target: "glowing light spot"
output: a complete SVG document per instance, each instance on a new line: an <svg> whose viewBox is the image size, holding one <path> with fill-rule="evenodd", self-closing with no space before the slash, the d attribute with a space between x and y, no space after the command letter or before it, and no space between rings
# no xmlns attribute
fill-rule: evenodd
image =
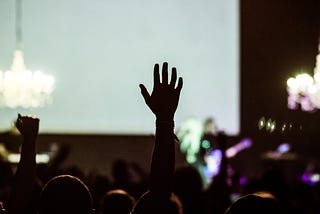
<svg viewBox="0 0 320 214"><path fill-rule="evenodd" d="M272 123L271 119L269 119L266 124L266 129L269 130L270 130L271 125L272 127Z"/></svg>
<svg viewBox="0 0 320 214"><path fill-rule="evenodd" d="M196 157L192 155L187 155L186 158L187 162L191 164L195 163L196 161Z"/></svg>
<svg viewBox="0 0 320 214"><path fill-rule="evenodd" d="M211 144L208 140L203 140L201 144L202 148L207 149L209 149Z"/></svg>
<svg viewBox="0 0 320 214"><path fill-rule="evenodd" d="M264 128L266 123L265 120L265 118L263 117L259 120L258 125L258 127L260 130Z"/></svg>
<svg viewBox="0 0 320 214"><path fill-rule="evenodd" d="M272 121L271 119L268 119L266 123L266 130L270 132L271 132L275 131L276 125L276 121Z"/></svg>
<svg viewBox="0 0 320 214"><path fill-rule="evenodd" d="M252 143L252 140L249 138L245 138L242 140L237 144L231 147L226 150L226 156L227 158L231 158L233 157L241 151L250 147L251 147Z"/></svg>
<svg viewBox="0 0 320 214"><path fill-rule="evenodd" d="M313 79L310 75L306 73L302 73L302 74L297 75L296 79L301 85L305 86L309 86L313 84Z"/></svg>
<svg viewBox="0 0 320 214"><path fill-rule="evenodd" d="M315 94L318 90L316 86L315 85L311 85L313 86L308 87L308 92L311 94Z"/></svg>
<svg viewBox="0 0 320 214"><path fill-rule="evenodd" d="M286 123L284 123L281 129L283 133L285 131L287 126Z"/></svg>
<svg viewBox="0 0 320 214"><path fill-rule="evenodd" d="M287 86L292 89L297 89L299 85L298 84L298 83L295 78L292 77L288 79L287 82Z"/></svg>
<svg viewBox="0 0 320 214"><path fill-rule="evenodd" d="M248 179L246 177L242 176L241 178L240 176L239 182L241 185L245 185L248 181Z"/></svg>
<svg viewBox="0 0 320 214"><path fill-rule="evenodd" d="M310 180L313 182L319 182L320 180L320 175L318 174L314 174L310 176Z"/></svg>
<svg viewBox="0 0 320 214"><path fill-rule="evenodd" d="M287 143L283 143L285 144L280 144L278 147L276 151L281 154L283 154L289 152L291 148L289 144Z"/></svg>
<svg viewBox="0 0 320 214"><path fill-rule="evenodd" d="M48 163L50 160L50 158L48 154L36 154L36 162L37 164L44 163ZM8 155L8 161L11 163L19 163L20 159L20 154L18 153L12 153Z"/></svg>
<svg viewBox="0 0 320 214"><path fill-rule="evenodd" d="M276 122L275 121L271 123L270 128L270 132L273 132L275 130L276 126Z"/></svg>
<svg viewBox="0 0 320 214"><path fill-rule="evenodd" d="M315 73L314 78L316 82L320 82L320 73L316 72ZM320 63L320 59L319 57L319 61ZM319 54L319 56L320 56L320 55Z"/></svg>
<svg viewBox="0 0 320 214"><path fill-rule="evenodd" d="M226 152L226 156L229 158L233 157L237 154L237 150L234 148L229 148Z"/></svg>
<svg viewBox="0 0 320 214"><path fill-rule="evenodd" d="M218 149L214 150L206 157L206 159L207 165L205 169L205 171L206 177L210 178L217 175L219 172L221 163L222 155L222 151Z"/></svg>

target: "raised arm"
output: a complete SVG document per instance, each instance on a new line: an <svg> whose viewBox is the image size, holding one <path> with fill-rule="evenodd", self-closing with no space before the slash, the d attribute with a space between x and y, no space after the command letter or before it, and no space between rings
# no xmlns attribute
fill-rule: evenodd
<svg viewBox="0 0 320 214"><path fill-rule="evenodd" d="M173 67L171 73L171 79L169 83L168 78L168 64L163 62L162 71L162 82L160 82L159 65L155 63L154 70L154 81L153 90L151 96L144 85L140 84L141 92L147 105L156 116L156 134L151 166L150 175L150 194L157 202L169 200L171 195L175 162L174 141L174 117L178 104L181 88L182 90L183 81L180 76L176 87L177 77L176 68Z"/></svg>
<svg viewBox="0 0 320 214"><path fill-rule="evenodd" d="M16 126L23 138L23 142L21 150L21 156L16 173L14 177L13 190L10 198L7 204L8 213L12 214L21 213L25 213L26 206L30 201L32 195L36 173L36 162L35 158L36 154L36 140L38 135L39 123L39 119L35 117L31 116L22 116L19 114L16 122Z"/></svg>

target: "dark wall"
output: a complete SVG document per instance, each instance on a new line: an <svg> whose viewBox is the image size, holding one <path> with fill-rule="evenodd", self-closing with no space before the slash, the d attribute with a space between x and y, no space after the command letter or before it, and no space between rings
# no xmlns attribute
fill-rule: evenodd
<svg viewBox="0 0 320 214"><path fill-rule="evenodd" d="M320 21L320 4L318 0L308 0L304 1L298 0L261 0L257 1L253 0L243 0L241 3L241 133L244 135L254 136L258 142L267 138L272 144L287 140L293 141L301 137L310 141L319 141L320 133L317 128L320 127L320 115L319 111L312 114L299 111L287 110L287 103L286 80L290 77L296 75L299 71L304 70L312 76L315 63L315 57L317 53ZM276 131L271 134L263 130L258 130L258 122L261 117L270 118L277 122ZM280 128L283 123L291 123L296 127L291 132L281 133ZM302 127L301 131L298 127Z"/></svg>
<svg viewBox="0 0 320 214"><path fill-rule="evenodd" d="M79 167L84 173L97 172L111 176L111 171L113 162L120 159L125 160L130 163L137 163L145 172L149 172L153 148L154 142L154 135L144 135L146 136L136 135L127 136L119 135L92 135L84 134L80 135L68 134L41 134L38 139L37 144L37 153L47 153L52 150L50 145L54 144L67 149L62 151L68 151L65 161L62 163L61 168L66 169L72 167ZM5 144L7 149L11 152L17 153L22 142L22 139L20 135L9 133L4 133L0 135L0 142ZM178 144L176 144L176 166L178 167L185 164L184 159L185 161L184 155L179 151Z"/></svg>
<svg viewBox="0 0 320 214"><path fill-rule="evenodd" d="M286 79L292 76L301 69L306 69L312 75L318 44L320 11L318 0L309 0L305 1L297 0L284 0L280 1L274 0L243 0L241 3L241 120L242 133L251 132L256 125L257 120L260 116L267 115L278 118L284 117L291 112L286 109Z"/></svg>
<svg viewBox="0 0 320 214"><path fill-rule="evenodd" d="M299 111L287 110L287 101L286 82L288 78L295 75L302 70L312 75L318 46L318 38L320 34L320 0L315 0L241 0L240 5L240 12L241 16L240 29L241 86L241 136L250 136L253 140L252 148L241 153L231 162L236 169L249 175L255 175L260 173L270 161L283 165L288 170L297 170L311 159L320 157L320 111L311 114ZM267 160L262 158L266 151L275 149L282 143L289 143L292 148L291 152L297 154L297 158L293 160ZM272 133L265 128L259 129L258 122L262 117L276 123L275 129ZM285 131L281 131L284 124L288 125ZM291 123L292 128L288 128Z"/></svg>

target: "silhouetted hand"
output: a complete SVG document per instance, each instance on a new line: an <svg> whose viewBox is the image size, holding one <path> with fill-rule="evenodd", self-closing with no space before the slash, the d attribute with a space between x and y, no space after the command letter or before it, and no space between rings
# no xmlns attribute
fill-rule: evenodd
<svg viewBox="0 0 320 214"><path fill-rule="evenodd" d="M39 118L38 118L34 116L21 116L19 113L18 116L16 123L16 126L19 131L24 138L29 140L31 141L35 141L38 135L39 125Z"/></svg>
<svg viewBox="0 0 320 214"><path fill-rule="evenodd" d="M164 62L162 68L162 82L160 82L159 64L155 64L154 69L154 83L153 90L151 96L144 85L142 84L139 85L141 89L142 96L143 96L146 103L154 114L155 114L157 119L167 121L173 120L175 111L176 111L179 99L180 93L183 84L183 80L180 76L176 87L175 88L177 77L176 67L175 69L173 66L172 70L170 83L168 83L168 63Z"/></svg>
<svg viewBox="0 0 320 214"><path fill-rule="evenodd" d="M33 116L22 116L18 113L18 117L15 123L15 125L23 137L23 142L21 148L21 154L20 160L18 164L17 170L14 177L14 181L12 184L12 190L10 198L8 200L7 207L8 213L13 214L28 213L27 211L29 207L33 197L36 173L36 142L38 134L39 126L39 119Z"/></svg>

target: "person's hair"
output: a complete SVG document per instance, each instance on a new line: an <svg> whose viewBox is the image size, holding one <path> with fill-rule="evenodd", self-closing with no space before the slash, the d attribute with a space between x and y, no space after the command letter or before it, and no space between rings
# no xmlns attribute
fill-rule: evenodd
<svg viewBox="0 0 320 214"><path fill-rule="evenodd" d="M249 194L240 198L231 205L226 212L226 214L241 214L250 213L268 214L272 213L273 214L280 214L281 210L279 205L277 201L273 198L267 197L269 198L262 197L255 194Z"/></svg>
<svg viewBox="0 0 320 214"><path fill-rule="evenodd" d="M61 175L53 178L46 184L42 190L40 197L39 204L39 214L73 213L82 214L88 214L92 212L92 198L89 190L85 184L81 180L76 177L69 175Z"/></svg>
<svg viewBox="0 0 320 214"><path fill-rule="evenodd" d="M104 196L102 200L101 209L101 213L104 214L129 214L131 211L135 203L135 200L130 194L123 190L119 189L114 189L116 190L111 190L107 192Z"/></svg>
<svg viewBox="0 0 320 214"><path fill-rule="evenodd" d="M173 192L171 195L170 200L165 203L159 203L159 201L151 195L150 191L148 191L140 197L140 198L134 207L134 208L131 213L134 214L151 214L149 213L156 214L165 214L163 213L170 214L183 214L183 207L181 202L177 195L176 196Z"/></svg>

